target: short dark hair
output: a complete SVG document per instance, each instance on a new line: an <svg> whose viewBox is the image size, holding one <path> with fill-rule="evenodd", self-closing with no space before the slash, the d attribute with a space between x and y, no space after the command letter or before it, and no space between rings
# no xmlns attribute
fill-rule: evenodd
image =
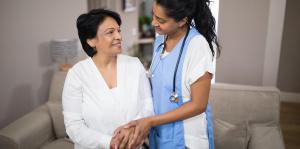
<svg viewBox="0 0 300 149"><path fill-rule="evenodd" d="M77 19L77 25L78 35L81 42L83 48L86 53L89 57L93 57L97 52L96 50L87 43L87 39L91 39L96 37L99 25L101 25L106 18L109 17L113 18L118 24L119 25L121 25L121 19L119 14L113 11L104 9L93 9L87 13L81 14Z"/></svg>

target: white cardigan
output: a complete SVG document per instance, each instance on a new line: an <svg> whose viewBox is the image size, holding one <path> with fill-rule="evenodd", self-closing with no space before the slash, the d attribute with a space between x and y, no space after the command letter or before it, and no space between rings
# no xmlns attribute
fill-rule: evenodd
<svg viewBox="0 0 300 149"><path fill-rule="evenodd" d="M66 78L62 96L64 120L67 133L74 142L75 144L75 149L80 149L109 148L111 138L113 133L116 128L132 120L148 116L153 115L153 107L150 86L143 67L139 60L135 58L123 55L118 55L117 62L117 87L113 89L109 89L106 83L91 58L79 62L70 69Z"/></svg>

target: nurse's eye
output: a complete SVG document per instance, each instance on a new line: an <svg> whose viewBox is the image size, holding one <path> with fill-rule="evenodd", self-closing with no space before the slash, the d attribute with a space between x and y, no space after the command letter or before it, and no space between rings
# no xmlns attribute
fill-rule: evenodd
<svg viewBox="0 0 300 149"><path fill-rule="evenodd" d="M167 23L166 22L166 20L158 19L156 20L161 24Z"/></svg>

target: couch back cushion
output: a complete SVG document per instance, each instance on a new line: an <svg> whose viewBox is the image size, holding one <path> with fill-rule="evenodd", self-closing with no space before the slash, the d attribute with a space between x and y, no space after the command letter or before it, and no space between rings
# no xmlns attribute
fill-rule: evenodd
<svg viewBox="0 0 300 149"><path fill-rule="evenodd" d="M214 120L219 119L224 120L233 124L239 123L243 121L248 121L251 123L266 123L269 125L279 125L280 97L280 93L278 89L271 87L246 86L243 85L213 84L211 89L210 96L210 101L212 106L213 116Z"/></svg>
<svg viewBox="0 0 300 149"><path fill-rule="evenodd" d="M50 89L49 93L49 97L48 101L53 102L63 103L62 102L62 94L65 78L67 74L67 72L62 71L58 71L56 72L55 72L51 81Z"/></svg>
<svg viewBox="0 0 300 149"><path fill-rule="evenodd" d="M54 73L51 83L50 87L48 103L47 104L52 120L54 128L55 133L57 138L62 138L66 136L66 134L63 116L62 111L62 94L65 78L68 72L58 71Z"/></svg>
<svg viewBox="0 0 300 149"><path fill-rule="evenodd" d="M57 138L62 138L66 137L67 134L66 133L64 122L64 120L62 112L62 105L60 104L49 102L48 101L47 105L49 109L50 115L52 119L54 129L56 137Z"/></svg>

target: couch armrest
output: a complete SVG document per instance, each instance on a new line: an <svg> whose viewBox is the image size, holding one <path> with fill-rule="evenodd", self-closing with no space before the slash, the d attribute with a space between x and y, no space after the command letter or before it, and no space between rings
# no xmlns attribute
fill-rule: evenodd
<svg viewBox="0 0 300 149"><path fill-rule="evenodd" d="M49 114L47 106L43 105L33 111L25 115L19 119L10 124L4 128L0 130L0 148L11 149L36 149L42 146L42 144L54 138L53 130L52 125L51 118Z"/></svg>

